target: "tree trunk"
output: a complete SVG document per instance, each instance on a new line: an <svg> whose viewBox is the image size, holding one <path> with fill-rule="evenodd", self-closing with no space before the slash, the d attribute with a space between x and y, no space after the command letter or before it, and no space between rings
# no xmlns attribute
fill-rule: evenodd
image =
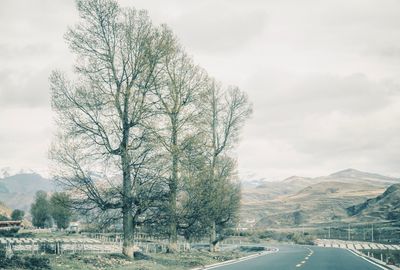
<svg viewBox="0 0 400 270"><path fill-rule="evenodd" d="M213 221L211 226L210 237L210 252L214 252L218 251L218 245L216 234L216 225L215 221Z"/></svg>
<svg viewBox="0 0 400 270"><path fill-rule="evenodd" d="M177 231L176 210L176 196L177 190L175 181L171 181L170 186L170 214L169 235L169 240L168 251L169 253L173 253L177 251Z"/></svg>
<svg viewBox="0 0 400 270"><path fill-rule="evenodd" d="M176 206L177 193L178 177L178 154L179 156L177 141L178 134L177 127L177 122L176 115L173 115L171 119L172 129L171 144L172 150L171 148L172 158L172 169L170 181L169 186L170 190L169 199L170 216L169 235L169 241L168 252L173 253L177 251L177 229Z"/></svg>
<svg viewBox="0 0 400 270"><path fill-rule="evenodd" d="M174 192L175 194L173 195L171 194L170 200L171 198L170 204L171 210L170 208L171 214L171 218L169 226L169 243L167 252L170 253L175 253L177 250L177 229L176 214L176 192Z"/></svg>
<svg viewBox="0 0 400 270"><path fill-rule="evenodd" d="M132 212L132 187L131 172L130 161L127 147L129 138L129 127L127 117L126 118L127 113L125 111L125 115L123 123L123 136L121 144L121 162L123 174L123 196L122 200L123 226L123 238L124 236L123 245L123 254L130 258L134 258L134 226Z"/></svg>
<svg viewBox="0 0 400 270"><path fill-rule="evenodd" d="M215 177L215 173L217 161L218 153L217 130L217 107L216 92L215 94L214 89L213 87L212 100L212 113L213 111L212 118L211 126L212 134L212 146L213 148L210 175L211 187L210 194L213 194L213 196L218 196L218 194L214 192L215 181L216 181ZM216 252L217 247L216 236L216 228L215 215L213 215L213 219L210 230L210 252Z"/></svg>
<svg viewBox="0 0 400 270"><path fill-rule="evenodd" d="M122 209L123 215L123 238L124 236L123 245L123 251L122 249L123 254L133 259L134 253L134 228L132 212L131 205L131 184L130 171L128 168L128 172L124 171L123 174L123 205ZM125 163L124 161L121 163Z"/></svg>
<svg viewBox="0 0 400 270"><path fill-rule="evenodd" d="M215 187L216 183L215 174L217 158L216 151L214 147L214 151L212 160L210 177L211 181L211 188L210 193L214 196L218 196L218 195L215 191ZM216 225L215 219L214 219L211 224L210 233L210 252L216 252L218 247L217 248ZM214 214L212 218L216 218ZM214 135L213 140L215 140L215 136ZM213 207L218 207L215 205L213 205Z"/></svg>
<svg viewBox="0 0 400 270"><path fill-rule="evenodd" d="M123 210L123 241L123 246L122 253L128 257L133 259L134 253L134 231L133 216L132 216L130 203L126 203L124 197Z"/></svg>

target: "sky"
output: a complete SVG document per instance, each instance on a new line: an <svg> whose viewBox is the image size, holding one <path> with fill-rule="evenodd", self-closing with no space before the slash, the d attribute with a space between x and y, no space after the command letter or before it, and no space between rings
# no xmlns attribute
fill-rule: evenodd
<svg viewBox="0 0 400 270"><path fill-rule="evenodd" d="M400 2L396 0L328 0L280 1L258 0L120 0L121 6L132 6L138 9L146 9L155 24L166 23L171 27L194 60L225 86L236 85L249 94L254 112L244 128L237 151L240 175L244 179L278 180L294 175L317 177L350 167L400 178L400 19ZM49 164L47 154L55 129L50 103L49 74L54 69L71 71L74 58L62 37L68 28L78 21L74 0L0 0L0 168L28 168L45 174Z"/></svg>

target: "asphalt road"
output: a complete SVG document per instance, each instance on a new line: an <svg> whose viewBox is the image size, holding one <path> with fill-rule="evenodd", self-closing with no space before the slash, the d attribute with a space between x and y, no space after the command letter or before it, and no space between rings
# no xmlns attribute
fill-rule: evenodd
<svg viewBox="0 0 400 270"><path fill-rule="evenodd" d="M244 261L228 265L210 268L208 269L223 270L289 270L293 269L302 270L377 270L382 268L370 263L364 259L351 253L348 250L336 248L324 248L312 246L279 246L279 252L265 255Z"/></svg>

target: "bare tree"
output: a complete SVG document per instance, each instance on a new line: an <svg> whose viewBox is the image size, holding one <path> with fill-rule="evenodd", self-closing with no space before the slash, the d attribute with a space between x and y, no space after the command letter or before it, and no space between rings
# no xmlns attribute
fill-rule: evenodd
<svg viewBox="0 0 400 270"><path fill-rule="evenodd" d="M73 199L81 203L81 210L96 212L103 216L117 219L122 216L124 241L123 246L123 254L133 257L133 247L134 225L138 217L151 207L152 193L157 197L162 191L162 187L157 186L156 176L158 172L148 164L152 161L157 162L157 152L149 132L153 114L152 109L153 101L149 94L154 88L159 77L161 60L170 52L171 34L165 27L157 28L153 26L146 13L132 8L122 8L113 0L77 0L77 6L81 21L67 32L66 39L72 51L77 57L74 81L68 81L62 73L56 71L51 74L52 105L58 116L59 135L50 155L57 163L56 178L74 195Z"/></svg>
<svg viewBox="0 0 400 270"><path fill-rule="evenodd" d="M238 139L240 131L243 126L245 121L251 113L252 109L245 94L235 87L224 91L214 80L209 87L206 95L204 95L204 113L202 118L207 145L209 160L209 188L209 199L211 223L210 226L210 251L215 251L218 242L217 233L217 225L223 221L226 223L222 217L227 209L221 208L222 204L227 193L235 191L234 189L228 190L224 190L225 183L226 179L230 179L230 177L222 177L221 173L226 165L221 158L227 159L227 155ZM232 167L226 176L232 175Z"/></svg>
<svg viewBox="0 0 400 270"><path fill-rule="evenodd" d="M182 152L190 143L193 138L198 135L195 130L193 122L198 116L200 112L196 105L201 93L204 89L205 83L207 79L203 70L196 66L179 45L176 45L169 54L163 58L163 68L162 72L164 80L155 89L155 94L157 97L156 109L160 115L159 125L156 131L157 138L164 149L167 157L170 160L166 177L168 179L169 197L168 221L170 242L169 251L174 252L177 247L177 230L179 226L178 222L177 201L178 187L180 183L179 176L180 157Z"/></svg>

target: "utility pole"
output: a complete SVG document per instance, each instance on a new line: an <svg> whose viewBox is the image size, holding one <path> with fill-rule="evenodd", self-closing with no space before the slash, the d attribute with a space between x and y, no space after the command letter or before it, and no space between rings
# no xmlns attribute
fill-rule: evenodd
<svg viewBox="0 0 400 270"><path fill-rule="evenodd" d="M373 223L372 225L371 238L372 242L374 242L374 232Z"/></svg>
<svg viewBox="0 0 400 270"><path fill-rule="evenodd" d="M350 224L348 224L348 239L350 242L351 238L351 233L350 228Z"/></svg>
<svg viewBox="0 0 400 270"><path fill-rule="evenodd" d="M378 242L381 242L382 228L378 228L378 233L379 235Z"/></svg>
<svg viewBox="0 0 400 270"><path fill-rule="evenodd" d="M331 229L332 228L328 227L328 239L331 239Z"/></svg>

